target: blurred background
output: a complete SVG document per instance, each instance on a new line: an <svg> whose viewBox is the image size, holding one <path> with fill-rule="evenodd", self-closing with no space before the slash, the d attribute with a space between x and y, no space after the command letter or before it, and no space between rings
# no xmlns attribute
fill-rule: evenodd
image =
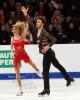
<svg viewBox="0 0 80 100"><path fill-rule="evenodd" d="M0 45L9 45L10 43L10 39L12 35L11 29L13 24L19 19L24 18L20 16L22 16L21 9L21 5L25 4L29 6L29 14L33 22L35 22L35 18L40 15L40 16L44 16L46 20L46 24L45 27L48 32L57 38L57 44L74 43L80 43L80 0L0 0ZM30 40L32 44L34 44L33 41L32 34L30 33L26 35L26 38Z"/></svg>
<svg viewBox="0 0 80 100"><path fill-rule="evenodd" d="M24 95L22 97L18 97L18 99L15 95L17 88L16 79L15 81L16 76L15 71L13 64L13 59L11 53L10 39L13 35L11 31L12 29L12 25L16 23L17 20L23 20L25 19L21 11L21 6L24 5L28 5L29 7L29 14L34 24L35 24L35 18L38 16L44 16L46 20L46 24L45 27L46 29L49 33L50 34L56 37L57 41L56 45L55 45L51 48L56 52L56 56L60 62L66 69L71 76L71 77L75 78L75 83L72 87L66 88L65 83L65 81L61 78L63 78L58 70L56 69L51 65L50 72L49 76L50 74L51 95L45 98L45 100L71 100L80 100L80 53L80 0L0 0L0 92L0 100L26 100L27 97L29 100L33 100L33 96L35 100L43 100L44 98L38 98L38 92L40 92L41 91L43 87L43 83L42 78L39 77L29 65L26 66L24 62L21 62L21 78L24 79L28 79L26 80L22 80L22 83L24 91ZM34 45L29 45L25 46L25 49L30 56L38 67L42 70L42 58L43 56L39 54L38 50L38 46L34 44L32 34L30 31L27 35L26 33L26 37L30 42L26 44L32 44ZM60 80L55 80L58 79Z"/></svg>

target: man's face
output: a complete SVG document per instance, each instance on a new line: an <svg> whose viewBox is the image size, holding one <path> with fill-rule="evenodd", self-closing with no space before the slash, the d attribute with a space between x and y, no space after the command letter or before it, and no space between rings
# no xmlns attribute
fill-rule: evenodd
<svg viewBox="0 0 80 100"><path fill-rule="evenodd" d="M41 28L43 25L43 24L42 20L38 19L36 22L36 26L37 28Z"/></svg>

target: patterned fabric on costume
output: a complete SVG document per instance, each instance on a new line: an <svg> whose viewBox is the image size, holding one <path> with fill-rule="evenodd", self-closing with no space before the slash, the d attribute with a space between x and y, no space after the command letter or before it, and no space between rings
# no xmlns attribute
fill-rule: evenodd
<svg viewBox="0 0 80 100"><path fill-rule="evenodd" d="M13 60L15 69L17 69L18 66L21 60L22 60L26 63L30 61L30 58L24 48L25 43L23 39L22 38L18 40L14 40L14 39L13 37L13 41L14 55L14 59Z"/></svg>

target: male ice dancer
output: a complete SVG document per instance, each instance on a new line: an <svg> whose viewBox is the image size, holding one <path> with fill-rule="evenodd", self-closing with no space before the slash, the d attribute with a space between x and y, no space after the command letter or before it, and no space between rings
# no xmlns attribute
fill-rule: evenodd
<svg viewBox="0 0 80 100"><path fill-rule="evenodd" d="M55 53L51 48L51 47L55 42L56 44L57 39L56 41L56 38L49 34L44 28L45 21L43 17L38 17L36 23L36 28L38 29L37 36L40 41L39 42L39 50L41 54L42 52L43 56L43 74L44 86L44 90L43 91L39 93L39 96L45 95L45 94L49 95L50 93L49 78L49 71L51 63L55 66L54 67L58 69L62 74L67 82L66 85L67 86L71 85L71 84L74 80L70 77L64 68L58 61L55 55Z"/></svg>
<svg viewBox="0 0 80 100"><path fill-rule="evenodd" d="M39 16L37 19L36 23L36 27L34 26L36 29L37 27L38 32L37 30L37 37L39 44L39 50L41 54L42 52L43 56L43 75L44 87L43 91L39 93L39 96L42 96L46 94L49 95L50 93L49 77L49 71L51 63L55 66L53 67L55 67L61 72L65 79L67 81L66 86L70 86L71 84L71 83L75 80L71 78L68 74L64 68L58 61L55 55L55 53L51 48L51 47L55 42L56 44L57 39L56 41L56 38L51 35L44 29L45 21L43 17ZM26 16L28 20L29 23L30 21L30 17L29 19L28 14L26 14Z"/></svg>

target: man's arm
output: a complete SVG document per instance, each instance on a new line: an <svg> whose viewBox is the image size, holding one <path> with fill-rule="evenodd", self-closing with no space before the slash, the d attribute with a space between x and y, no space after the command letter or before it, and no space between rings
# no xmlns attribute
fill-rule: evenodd
<svg viewBox="0 0 80 100"><path fill-rule="evenodd" d="M35 25L34 25L32 20L31 19L29 15L25 16L27 23L28 21L29 27L33 33L37 32L34 30L36 29Z"/></svg>
<svg viewBox="0 0 80 100"><path fill-rule="evenodd" d="M23 6L21 10L22 11L25 17L25 18L29 25L29 29L32 35L33 41L33 43L37 43L36 28L33 22L28 14L28 12L29 8L28 7L25 11Z"/></svg>
<svg viewBox="0 0 80 100"><path fill-rule="evenodd" d="M48 45L44 46L42 50L41 51L42 53L46 53L51 47L53 44L57 42L57 40L54 36L50 35L47 31L44 31L45 35L45 36L49 41L50 39L50 43Z"/></svg>
<svg viewBox="0 0 80 100"><path fill-rule="evenodd" d="M37 39L36 32L36 28L33 22L30 17L31 16L26 15L28 16L25 16L26 20L27 21L29 25L29 29L32 35L33 39L33 43L37 43Z"/></svg>
<svg viewBox="0 0 80 100"><path fill-rule="evenodd" d="M49 46L51 47L51 46L57 42L57 39L52 35L47 32L46 31L46 35L45 33L46 38L50 40Z"/></svg>

